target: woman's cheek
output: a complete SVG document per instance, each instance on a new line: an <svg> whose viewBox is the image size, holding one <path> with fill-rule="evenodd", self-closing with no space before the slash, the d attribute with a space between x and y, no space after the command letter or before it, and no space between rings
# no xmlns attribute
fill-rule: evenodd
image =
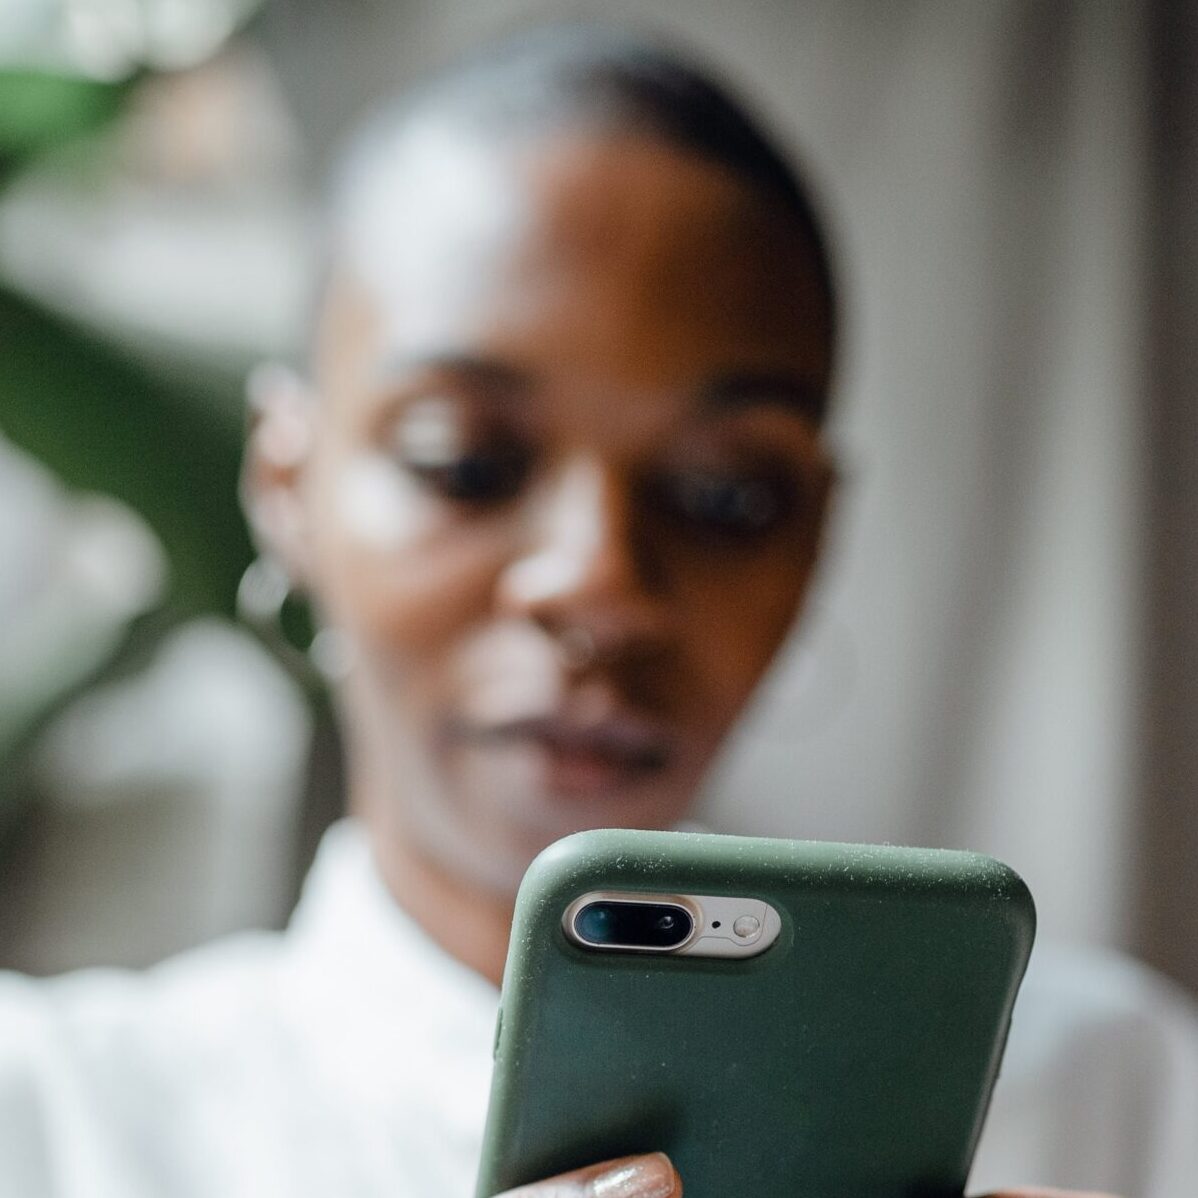
<svg viewBox="0 0 1198 1198"><path fill-rule="evenodd" d="M801 612L811 573L803 563L786 554L737 569L731 563L722 571L707 570L702 577L694 577L689 588L690 616L687 624L691 653L691 677L704 679L708 701L723 719L734 720L762 679ZM745 611L752 609L753 619L745 619Z"/></svg>
<svg viewBox="0 0 1198 1198"><path fill-rule="evenodd" d="M336 531L355 555L386 557L410 547L436 518L436 506L413 479L405 476L393 460L380 453L358 453L339 467L331 479L333 517L337 525Z"/></svg>
<svg viewBox="0 0 1198 1198"><path fill-rule="evenodd" d="M343 463L330 479L327 593L337 595L335 618L354 627L358 638L378 649L432 649L486 616L502 559L502 540L494 521L470 520L424 488L384 453L360 453Z"/></svg>

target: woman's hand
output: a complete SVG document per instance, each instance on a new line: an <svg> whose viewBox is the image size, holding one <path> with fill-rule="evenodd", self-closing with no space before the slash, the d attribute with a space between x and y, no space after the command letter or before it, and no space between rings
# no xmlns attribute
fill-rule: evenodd
<svg viewBox="0 0 1198 1198"><path fill-rule="evenodd" d="M1066 1190L1057 1188L1039 1187L1021 1187L1012 1189L994 1192L981 1198L1114 1198L1113 1195L1091 1191Z"/></svg>
<svg viewBox="0 0 1198 1198"><path fill-rule="evenodd" d="M599 1164L506 1192L495 1198L682 1198L682 1182L667 1156L660 1154L628 1157ZM1025 1187L990 1193L982 1198L1113 1198L1107 1194L1050 1188L1029 1188Z"/></svg>
<svg viewBox="0 0 1198 1198"><path fill-rule="evenodd" d="M682 1184L669 1159L662 1153L627 1157L602 1163L509 1191L495 1198L682 1198Z"/></svg>

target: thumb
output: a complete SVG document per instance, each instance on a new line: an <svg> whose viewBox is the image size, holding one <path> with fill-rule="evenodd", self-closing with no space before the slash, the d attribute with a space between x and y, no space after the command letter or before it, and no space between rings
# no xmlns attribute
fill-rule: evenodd
<svg viewBox="0 0 1198 1198"><path fill-rule="evenodd" d="M626 1157L595 1165L505 1192L495 1198L682 1198L682 1184L668 1157L660 1153Z"/></svg>

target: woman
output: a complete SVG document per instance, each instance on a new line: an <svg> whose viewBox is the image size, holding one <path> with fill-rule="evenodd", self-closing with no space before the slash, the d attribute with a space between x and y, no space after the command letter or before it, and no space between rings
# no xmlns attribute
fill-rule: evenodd
<svg viewBox="0 0 1198 1198"><path fill-rule="evenodd" d="M833 359L836 302L821 236L798 180L742 112L706 79L661 52L616 36L554 33L515 44L448 73L366 133L342 180L307 377L276 369L258 376L244 491L258 544L310 596L343 650L338 698L347 738L351 820L330 832L289 932L194 952L142 978L106 977L14 986L4 1005L25 1022L24 1047L0 1054L0 1078L25 1096L19 1131L0 1128L0 1152L26 1170L19 1193L387 1193L425 1197L468 1193L485 1104L491 1029L517 882L532 856L563 833L594 825L670 826L685 816L701 778L800 611L815 565L834 473L822 431ZM665 1157L612 1162L528 1189L527 1194L669 1195L682 1187ZM1175 1140L1153 1132L1149 1154L1175 1168ZM1054 1094L1036 1096L1050 1139L1056 1118ZM1180 1044L1179 1015L1151 1043Z"/></svg>

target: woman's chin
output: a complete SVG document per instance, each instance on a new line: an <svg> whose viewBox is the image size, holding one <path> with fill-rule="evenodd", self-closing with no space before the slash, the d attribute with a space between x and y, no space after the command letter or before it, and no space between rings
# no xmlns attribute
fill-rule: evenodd
<svg viewBox="0 0 1198 1198"><path fill-rule="evenodd" d="M521 860L521 873L535 855L555 840L577 831L603 826L668 827L682 818L690 804L691 788L682 786L677 770L641 768L585 753L546 753L533 746L508 745L468 749L458 756L454 789L459 797L455 805L465 835L487 854Z"/></svg>
<svg viewBox="0 0 1198 1198"><path fill-rule="evenodd" d="M668 763L619 761L604 755L585 752L547 751L535 743L463 744L441 760L439 786L397 790L403 807L397 813L413 842L448 872L492 893L513 894L532 859L551 843L571 833L597 827L670 827L686 816L697 785L676 759Z"/></svg>
<svg viewBox="0 0 1198 1198"><path fill-rule="evenodd" d="M678 807L689 803L689 794L680 799L680 770L659 760L637 759L583 750L552 749L536 744L518 743L467 750L468 757L475 758L464 779L478 802L497 809L497 816L509 815L514 825L542 824L547 828L562 829L559 834L608 823L622 824L630 820L646 821L657 827L674 821Z"/></svg>

